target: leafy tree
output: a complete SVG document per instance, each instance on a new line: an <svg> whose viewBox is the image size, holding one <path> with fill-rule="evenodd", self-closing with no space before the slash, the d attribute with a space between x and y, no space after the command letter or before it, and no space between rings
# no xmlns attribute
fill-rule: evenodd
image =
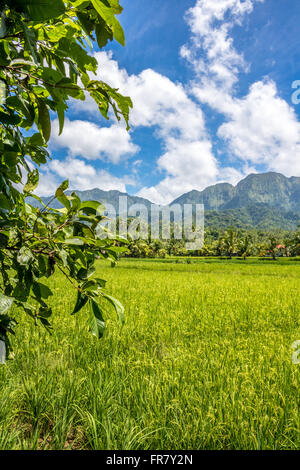
<svg viewBox="0 0 300 470"><path fill-rule="evenodd" d="M286 240L287 249L291 256L299 256L300 254L300 232L299 230L293 234L290 238Z"/></svg>
<svg viewBox="0 0 300 470"><path fill-rule="evenodd" d="M95 39L101 48L114 38L124 46L124 33L116 16L123 11L118 0L26 0L5 0L0 2L0 83L6 98L0 102L0 259L2 279L0 285L0 359L2 363L9 350L9 334L15 333L16 318L11 316L10 311L13 305L22 309L39 324L51 329L49 319L52 313L47 300L53 294L43 281L59 269L77 291L77 301L72 313L76 314L88 302L90 307L90 326L92 333L98 337L102 336L105 326L100 298L106 299L113 304L123 322L123 306L104 291L105 281L94 276L94 263L96 256L114 259L124 248L119 246L121 240L109 240L106 234L99 231L99 223L103 218L101 205L95 201L81 202L74 192L71 196L66 196L67 182L62 183L54 195L65 207L57 211L46 206L42 210L31 207L26 201L27 196L37 197L33 193L39 182L39 166L46 163L49 157L46 149L51 133L51 116L58 116L59 132L63 131L65 113L70 98L84 100L86 95L90 95L97 103L100 113L108 120L111 110L119 121L123 115L128 127L129 110L132 106L130 98L124 97L106 83L90 78L97 69L97 60L86 51ZM27 183L23 184L23 174L27 174Z"/></svg>
<svg viewBox="0 0 300 470"><path fill-rule="evenodd" d="M277 247L278 243L275 237L271 235L267 243L267 249L269 253L272 257L273 260L276 260L276 256L278 251Z"/></svg>
<svg viewBox="0 0 300 470"><path fill-rule="evenodd" d="M250 256L253 252L254 246L253 247L253 242L251 236L248 234L245 235L238 239L238 249L239 253L243 258L245 261L249 255Z"/></svg>
<svg viewBox="0 0 300 470"><path fill-rule="evenodd" d="M136 258L145 258L149 257L150 253L150 249L148 243L144 240L139 239L137 240L131 241L128 246L128 252L129 256Z"/></svg>
<svg viewBox="0 0 300 470"><path fill-rule="evenodd" d="M237 246L237 239L236 232L232 229L231 228L226 231L221 239L221 249L226 255L229 259L231 259L233 254L234 254Z"/></svg>

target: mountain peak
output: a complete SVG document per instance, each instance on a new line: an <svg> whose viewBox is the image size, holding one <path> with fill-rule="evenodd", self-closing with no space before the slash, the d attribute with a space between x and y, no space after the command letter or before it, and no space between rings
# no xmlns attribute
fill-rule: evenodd
<svg viewBox="0 0 300 470"><path fill-rule="evenodd" d="M208 187L201 191L193 190L184 194L173 201L172 204L204 204L206 215L210 211L219 212L220 217L226 218L231 210L238 211L239 215L244 214L255 214L255 220L258 220L257 214L261 214L263 218L267 211L270 220L276 218L274 214L286 214L290 213L292 217L292 224L296 226L300 209L300 177L286 177L280 173L272 172L260 174L252 173L243 179L235 186L228 183L219 183ZM112 205L118 213L119 203L119 196L127 196L128 200L128 207L134 204L144 204L150 212L151 204L149 200L136 196L134 196L115 190L105 191L97 188L91 190L81 191L75 191L82 200L97 200L105 205ZM283 218L277 218L278 224L284 228ZM61 207L59 201L55 201L52 205L54 208ZM41 198L46 205L52 197ZM30 203L35 205L36 201L30 197Z"/></svg>

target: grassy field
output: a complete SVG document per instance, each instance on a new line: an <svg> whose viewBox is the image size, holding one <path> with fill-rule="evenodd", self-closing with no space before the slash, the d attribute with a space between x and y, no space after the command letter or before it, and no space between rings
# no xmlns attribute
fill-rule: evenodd
<svg viewBox="0 0 300 470"><path fill-rule="evenodd" d="M161 261L122 260L113 270L108 263L98 262L98 272L109 281L109 290L126 306L126 325L121 328L113 311L107 309L108 327L104 339L98 341L87 332L87 310L71 318L69 313L74 303L75 293L58 274L50 283L54 293L52 300L55 313L53 320L55 330L52 336L26 319L25 327L19 326L14 343L15 359L0 367L0 449L300 449L300 367L291 362L291 343L300 338L300 262L278 262L196 260L192 264Z"/></svg>

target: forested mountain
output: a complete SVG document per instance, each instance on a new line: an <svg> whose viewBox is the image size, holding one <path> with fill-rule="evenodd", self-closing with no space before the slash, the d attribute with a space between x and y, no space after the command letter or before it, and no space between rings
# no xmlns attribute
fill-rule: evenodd
<svg viewBox="0 0 300 470"><path fill-rule="evenodd" d="M224 228L231 226L242 228L258 228L264 230L279 228L290 230L296 228L300 220L300 177L294 177L288 178L281 174L272 172L261 174L251 174L234 186L227 183L222 183L207 187L202 191L194 190L181 196L173 201L172 204L204 204L205 210L205 226ZM150 213L151 202L143 198L126 194L116 190L104 191L96 188L91 190L76 192L82 200L96 200L101 202L105 205L112 204L118 213L120 196L127 196L128 208L134 204L144 204ZM55 200L50 205L55 208L61 207L60 203ZM41 198L45 204L49 203L51 197ZM36 205L36 200L30 200L32 204ZM66 193L71 194L71 190Z"/></svg>
<svg viewBox="0 0 300 470"><path fill-rule="evenodd" d="M208 187L202 191L192 191L181 196L174 201L174 203L186 204L187 203L203 203L206 210L218 210L242 208L254 204L263 204L273 208L280 209L286 212L293 211L300 213L300 177L294 177L288 178L281 174L271 172L262 174L251 174L234 186L227 183L222 183Z"/></svg>

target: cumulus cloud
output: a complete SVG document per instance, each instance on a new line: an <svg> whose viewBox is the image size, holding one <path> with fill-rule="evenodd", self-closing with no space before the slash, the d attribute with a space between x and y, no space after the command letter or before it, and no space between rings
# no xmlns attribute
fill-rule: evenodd
<svg viewBox="0 0 300 470"><path fill-rule="evenodd" d="M95 124L89 121L77 120L72 121L66 119L62 135L58 135L59 127L57 119L52 122L53 129L52 138L50 144L52 148L67 148L69 155L74 157L79 156L89 160L95 160L97 159L108 160L116 164L123 158L138 152L139 147L132 143L130 135L124 128L116 124L109 127L99 127Z"/></svg>
<svg viewBox="0 0 300 470"><path fill-rule="evenodd" d="M230 36L233 26L242 22L245 15L251 13L256 3L263 0L206 0L198 0L193 8L188 10L186 18L191 30L191 42L181 48L181 55L187 59L194 68L195 72L195 78L191 85L192 92L199 102L207 104L217 112L224 115L225 121L219 128L217 134L224 142L224 146L232 156L236 158L235 164L242 160L245 169L250 165L255 172L256 165L262 165L267 170L283 172L288 176L300 174L300 124L292 107L280 97L275 83L268 79L260 80L252 84L247 95L237 99L235 86L241 72L247 71L247 65L243 56L237 52Z"/></svg>
<svg viewBox="0 0 300 470"><path fill-rule="evenodd" d="M177 196L194 189L202 189L209 184L213 184L216 180L218 173L218 167L217 162L213 155L211 144L208 140L201 141L181 142L174 139L169 142L168 149L165 154L160 157L158 161L158 167L161 171L165 171L167 175L158 185L148 188L143 188L139 193L140 197L145 197L160 204L171 203Z"/></svg>
<svg viewBox="0 0 300 470"><path fill-rule="evenodd" d="M237 52L233 44L233 40L230 36L230 31L235 24L241 24L245 15L252 12L255 2L260 2L264 0L247 0L243 1L237 0L198 0L195 6L189 9L186 14L186 20L189 25L192 34L190 43L182 47L180 52L182 57L187 59L193 66L203 87L208 86L211 82L215 84L228 92L238 80L237 75L240 69L246 69L246 64L243 55ZM201 50L201 56L198 54Z"/></svg>
<svg viewBox="0 0 300 470"><path fill-rule="evenodd" d="M172 82L169 78L158 73L151 69L144 70L138 75L129 75L125 69L120 69L117 62L113 60L111 52L97 52L95 55L99 65L97 75L98 79L106 81L110 83L112 87L117 88L122 94L130 96L133 102L133 109L130 115L130 123L133 128L140 127L156 127L159 137L166 139L170 136L177 135L186 139L199 139L205 135L205 126L204 117L201 109L193 100L189 98L182 84ZM73 103L73 107L80 111L84 110L94 113L97 108L93 100L88 98L86 101Z"/></svg>
<svg viewBox="0 0 300 470"><path fill-rule="evenodd" d="M271 81L253 83L247 96L241 99L233 99L231 108L227 110L228 121L220 126L218 133L228 144L230 151L239 158L255 164L265 164L268 169L282 172L289 176L300 173L300 126L294 109L289 106L287 102L278 96L276 84Z"/></svg>
<svg viewBox="0 0 300 470"><path fill-rule="evenodd" d="M53 194L63 179L69 179L69 185L70 189L85 190L97 187L103 190L118 190L124 192L126 191L126 184L134 184L133 178L126 176L122 178L115 177L108 172L102 169L96 169L82 160L70 157L68 157L64 160L53 159L49 163L46 170L40 172L40 183L37 189L37 194L44 196L51 195Z"/></svg>

